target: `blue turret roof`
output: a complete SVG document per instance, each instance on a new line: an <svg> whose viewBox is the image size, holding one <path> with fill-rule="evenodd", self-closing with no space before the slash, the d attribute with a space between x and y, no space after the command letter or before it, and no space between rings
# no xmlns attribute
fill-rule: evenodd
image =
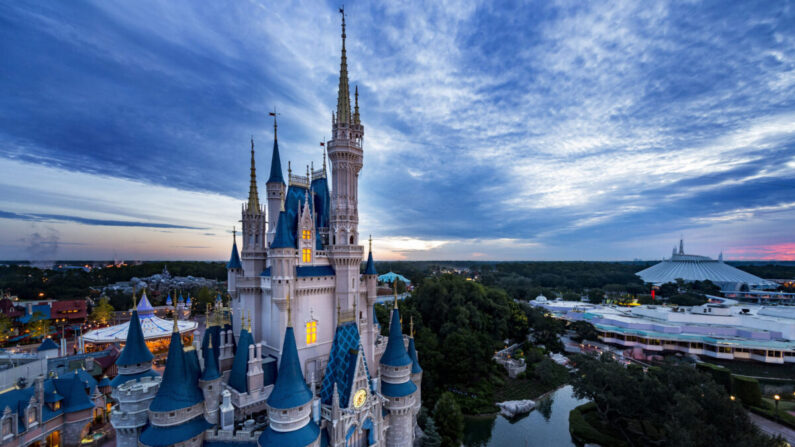
<svg viewBox="0 0 795 447"><path fill-rule="evenodd" d="M171 296L170 291L169 291L167 296L166 305L170 307L173 303Z"/></svg>
<svg viewBox="0 0 795 447"><path fill-rule="evenodd" d="M293 328L288 326L285 333L281 359L277 378L273 390L268 399L267 402L270 407L280 409L288 409L300 406L311 402L313 395L305 381L299 361Z"/></svg>
<svg viewBox="0 0 795 447"><path fill-rule="evenodd" d="M208 353L204 358L205 368L201 378L205 381L209 381L214 380L220 377L216 359L212 348L208 348L206 352ZM210 341L212 338L210 336Z"/></svg>
<svg viewBox="0 0 795 447"><path fill-rule="evenodd" d="M213 425L206 421L202 415L177 425L162 427L148 424L140 436L140 442L146 446L155 447L166 447L175 445L193 438L208 429Z"/></svg>
<svg viewBox="0 0 795 447"><path fill-rule="evenodd" d="M184 302L184 298L182 294L182 292L181 290L178 298L178 303L182 303Z"/></svg>
<svg viewBox="0 0 795 447"><path fill-rule="evenodd" d="M236 244L236 240L233 239L233 244L231 256L229 261L226 266L227 269L242 269L242 265Z"/></svg>
<svg viewBox="0 0 795 447"><path fill-rule="evenodd" d="M375 305L374 303L372 307L373 313L373 320L376 326L380 329L381 327L380 323L378 319L375 307Z"/></svg>
<svg viewBox="0 0 795 447"><path fill-rule="evenodd" d="M123 366L129 366L152 361L153 357L145 342L141 325L137 310L133 310L131 319L129 325L126 342L124 347L119 357L116 361L116 365Z"/></svg>
<svg viewBox="0 0 795 447"><path fill-rule="evenodd" d="M320 433L320 429L314 421L310 419L310 422L301 428L293 431L283 432L278 432L274 430L269 426L263 431L258 440L258 445L264 447L305 447L311 445L317 440Z"/></svg>
<svg viewBox="0 0 795 447"><path fill-rule="evenodd" d="M266 183L278 183L285 184L282 173L279 151L278 144L278 140L274 137L274 142L273 149L271 165L270 174L269 178Z"/></svg>
<svg viewBox="0 0 795 447"><path fill-rule="evenodd" d="M423 371L419 363L415 347L414 339L412 336L409 340L408 351L408 355L412 361L412 365L411 374L415 374L419 373Z"/></svg>
<svg viewBox="0 0 795 447"><path fill-rule="evenodd" d="M221 329L220 326L214 325L205 329L201 343L202 356L205 360L206 365L208 354L212 353L215 360L216 366L218 365L220 353L220 333ZM210 348L210 344L212 344L212 348Z"/></svg>
<svg viewBox="0 0 795 447"><path fill-rule="evenodd" d="M189 294L188 295L186 301L186 305L189 306L191 305L191 298Z"/></svg>
<svg viewBox="0 0 795 447"><path fill-rule="evenodd" d="M388 397L402 397L407 396L415 392L417 389L416 385L411 381L409 380L405 382L397 384L390 383L382 380L381 383L381 394Z"/></svg>
<svg viewBox="0 0 795 447"><path fill-rule="evenodd" d="M176 410L190 407L202 401L203 396L197 385L193 370L198 369L187 356L183 349L182 341L179 332L174 332L171 337L168 355L162 381L155 397L150 405L150 410L159 412Z"/></svg>
<svg viewBox="0 0 795 447"><path fill-rule="evenodd" d="M289 219L290 217L286 211L281 211L278 219L275 236L270 246L272 248L295 248L295 235L291 231Z"/></svg>
<svg viewBox="0 0 795 447"><path fill-rule="evenodd" d="M92 395L98 385L98 383L95 378L88 373L85 369L77 369L72 372L69 372L62 375L58 378L66 379L70 379L74 378L82 382L86 390L87 394Z"/></svg>
<svg viewBox="0 0 795 447"><path fill-rule="evenodd" d="M36 350L39 352L49 350L55 350L59 349L58 345L51 339L49 338L45 338L45 339Z"/></svg>
<svg viewBox="0 0 795 447"><path fill-rule="evenodd" d="M103 376L99 382L98 385L100 388L105 387L110 387L111 385L110 379L106 376Z"/></svg>
<svg viewBox="0 0 795 447"><path fill-rule="evenodd" d="M247 378L249 346L253 343L253 339L250 334L246 329L242 329L240 335L238 342L237 350L234 357L233 364L228 383L239 392L244 393L248 391L247 384Z"/></svg>
<svg viewBox="0 0 795 447"><path fill-rule="evenodd" d="M392 313L388 339L386 350L381 358L380 363L389 366L406 366L412 363L411 359L408 355L404 345L400 319L399 311L396 307Z"/></svg>
<svg viewBox="0 0 795 447"><path fill-rule="evenodd" d="M370 250L364 274L367 275L377 275L377 272L375 268L373 259L372 250Z"/></svg>

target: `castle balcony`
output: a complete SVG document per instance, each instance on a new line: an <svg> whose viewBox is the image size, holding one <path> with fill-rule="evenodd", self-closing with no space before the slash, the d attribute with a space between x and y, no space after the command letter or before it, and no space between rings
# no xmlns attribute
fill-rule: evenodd
<svg viewBox="0 0 795 447"><path fill-rule="evenodd" d="M246 393L241 393L231 387L227 387L231 394L231 403L236 408L235 415L249 415L264 410L266 406L266 401L273 389L273 385L269 385L257 390L253 390Z"/></svg>

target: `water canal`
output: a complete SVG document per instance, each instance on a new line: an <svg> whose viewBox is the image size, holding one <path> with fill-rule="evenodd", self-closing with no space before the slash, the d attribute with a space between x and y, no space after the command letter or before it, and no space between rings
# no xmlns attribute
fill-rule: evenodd
<svg viewBox="0 0 795 447"><path fill-rule="evenodd" d="M539 400L537 408L528 414L509 421L503 415L465 418L465 426L464 445L468 447L539 446L562 447L571 447L576 445L571 439L568 429L568 417L571 410L586 401L577 399L573 396L571 386L566 386L559 389L550 395L551 402L543 403Z"/></svg>

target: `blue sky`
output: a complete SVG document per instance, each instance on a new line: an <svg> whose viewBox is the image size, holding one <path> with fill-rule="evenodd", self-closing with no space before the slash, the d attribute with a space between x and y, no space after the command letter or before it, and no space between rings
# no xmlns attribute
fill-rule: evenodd
<svg viewBox="0 0 795 447"><path fill-rule="evenodd" d="M729 259L795 258L795 6L790 2L592 2L570 1L504 2L356 2L346 4L350 80L359 86L362 118L365 128L365 165L360 177L360 232L373 235L378 259L660 259L684 234L686 251L715 256L723 249ZM249 137L255 137L261 190L269 168L272 128L267 113L275 107L281 113L279 135L283 163L289 159L298 170L321 159L319 141L330 135L330 113L335 106L340 44L338 4L314 2L204 2L149 0L132 2L3 2L0 8L0 196L0 259L103 258L144 259L220 259L228 256L231 233L247 193Z"/></svg>

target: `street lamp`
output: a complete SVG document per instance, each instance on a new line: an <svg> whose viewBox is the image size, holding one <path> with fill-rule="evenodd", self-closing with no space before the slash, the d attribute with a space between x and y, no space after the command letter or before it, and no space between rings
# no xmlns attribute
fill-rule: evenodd
<svg viewBox="0 0 795 447"><path fill-rule="evenodd" d="M734 395L731 395L730 398L731 401L735 401L735 399L736 399Z"/></svg>
<svg viewBox="0 0 795 447"><path fill-rule="evenodd" d="M774 395L775 404L776 420L777 422L779 419L779 415L778 410L780 397L777 393L776 395Z"/></svg>

